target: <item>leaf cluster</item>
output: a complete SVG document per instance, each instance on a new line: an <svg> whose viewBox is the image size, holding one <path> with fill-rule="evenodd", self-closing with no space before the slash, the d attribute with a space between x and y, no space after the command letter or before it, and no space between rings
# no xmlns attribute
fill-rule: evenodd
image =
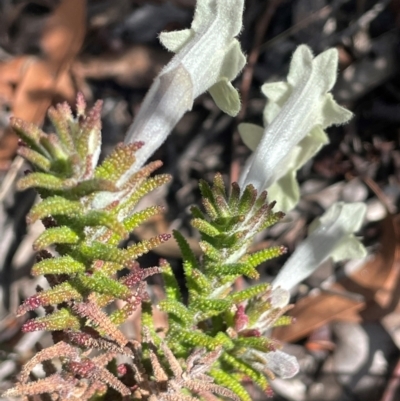
<svg viewBox="0 0 400 401"><path fill-rule="evenodd" d="M266 191L260 194L249 184L243 191L234 183L228 196L221 174L216 176L211 186L204 181L200 183L204 212L194 206L192 224L201 234L200 246L203 255L197 260L181 233L173 232L181 250L188 297L183 296L171 266L163 260L159 266L143 269L136 260L142 255L168 239L171 235L165 234L125 247L119 247L134 228L161 211L161 207L153 206L135 212L138 201L146 194L169 180L167 175L150 176L160 166L160 162L153 162L137 171L133 167L142 143L121 144L98 166L101 143L100 102L87 112L83 96L78 96L76 117L65 103L49 110L49 116L55 128L55 134L46 134L35 126L14 118L11 125L25 142L18 152L34 165L34 170L18 182L19 189L35 188L43 200L33 207L27 217L29 224L41 219L46 229L33 244L39 258L32 269L33 276L44 275L50 284L48 289L40 289L19 307L18 316L44 307L45 315L27 320L22 329L26 332L47 330L53 333L54 346L40 351L23 369L20 382L6 393L10 396L48 394L64 399L118 399L122 398L176 401L221 396L237 400L250 401L250 397L241 382L248 377L270 394L269 378L273 378L265 356L279 345L263 336L265 328L289 323L289 319L281 316L288 308L274 306L270 284L260 284L238 291L234 291L234 283L239 277L258 278L257 268L260 264L285 252L283 247L272 247L256 252L248 251L255 237L261 231L280 220L284 214L273 211L274 203L268 203ZM146 291L145 278L161 272L165 283L165 299L156 306L168 316L168 327L154 327L153 306ZM129 341L118 327L140 306L142 311L142 342ZM39 362L45 367L46 377L31 381L28 376ZM61 371L49 363L55 357L61 358ZM116 302L122 303L123 307L116 308Z"/></svg>
<svg viewBox="0 0 400 401"><path fill-rule="evenodd" d="M171 270L167 265L162 272L166 286L166 299L159 304L159 308L168 314L169 327L166 336L166 342L176 355L186 359L193 348L205 349L211 352L221 348L221 356L214 364L210 372L216 383L232 391L242 400L250 401L250 396L241 383L244 378L250 378L269 394L270 388L268 380L274 376L266 364L247 358L251 349L261 353L267 353L276 349L279 345L264 336L258 328L259 317L269 315L269 327L289 323L288 319L280 316L288 309L276 308L271 304L271 289L269 284L260 284L238 291L234 291L234 284L237 279L244 276L253 279L258 278L257 267L266 261L285 252L283 246L272 247L251 253L249 249L256 234L280 220L284 215L279 212L273 212L274 203L268 203L266 191L257 196L257 191L250 185L241 193L239 187L234 183L228 196L221 175L217 174L211 186L202 180L200 187L203 200L204 214L197 206L192 208L192 225L201 232L200 246L203 252L202 258L198 261L180 232L174 232L174 236L182 252L184 272L189 299L184 300Z"/></svg>
<svg viewBox="0 0 400 401"><path fill-rule="evenodd" d="M152 206L140 211L135 211L138 201L146 194L170 180L168 175L149 176L162 164L156 161L135 172L132 168L135 162L135 153L142 147L143 143L121 144L97 167L101 146L101 102L97 102L88 112L82 95L78 95L76 117L66 103L49 110L49 117L55 128L55 134L47 134L35 126L13 117L11 125L23 141L18 153L32 163L34 170L21 179L18 184L19 189L35 188L43 199L32 208L27 218L29 224L41 219L46 229L36 240L33 245L38 254L37 262L32 269L33 276L43 275L48 279L49 287L26 299L16 312L19 316L43 306L46 315L28 320L21 329L26 332L45 330L53 332L54 347L41 351L24 369L25 373L38 364L58 356L62 359L62 373L50 374L46 378L24 384L23 391L27 395L57 392L61 398L66 397L70 387L85 385L85 400L98 393L104 395L108 387L115 389L123 396L130 394L130 389L124 385L105 367L116 354L132 356L128 340L118 327L123 322L138 308L143 300L147 298L145 278L161 271L160 267L142 269L136 259L171 237L166 233L124 248L118 247L122 240L127 240L131 231L149 218L162 212L162 207ZM106 360L102 369L89 355L95 349ZM116 301L125 303L121 309L116 307Z"/></svg>

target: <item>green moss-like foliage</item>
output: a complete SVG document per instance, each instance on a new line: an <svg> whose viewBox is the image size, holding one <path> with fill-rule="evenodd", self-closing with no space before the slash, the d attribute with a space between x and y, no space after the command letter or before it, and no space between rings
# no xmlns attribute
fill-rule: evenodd
<svg viewBox="0 0 400 401"><path fill-rule="evenodd" d="M101 102L97 102L93 108L87 112L83 97L79 94L77 104L77 114L75 118L67 104L63 104L49 110L49 115L57 134L46 134L36 127L13 117L10 124L27 145L20 148L20 154L28 159L34 166L34 171L19 181L19 189L37 188L43 200L32 208L27 217L29 224L41 219L48 227L33 244L37 252L54 245L59 256L46 258L38 262L32 269L33 275L50 274L57 279L50 288L26 300L17 313L21 314L41 306L55 305L54 311L41 318L39 325L30 320L22 327L26 331L45 329L53 330L54 324L53 315L57 314L57 330L84 328L88 323L80 316L80 325L71 325L71 316L75 315L76 303L85 306L88 295L109 296L108 302L119 300L139 305L142 294L137 294L138 299L132 300L132 289L129 283L114 277L117 272L124 269L135 271L140 269L134 260L169 238L166 234L121 250L117 246L121 240L127 239L132 228L161 211L160 207L153 207L135 214L134 209L141 197L169 180L169 176L163 175L148 177L161 163L153 163L136 172L131 169L135 161L135 153L144 144L138 143L118 146L104 161L101 165L97 166L101 148ZM60 314L57 307L60 303L68 313ZM113 263L113 268L109 270L109 263Z"/></svg>
<svg viewBox="0 0 400 401"><path fill-rule="evenodd" d="M138 212L134 211L139 200L149 192L170 180L168 175L150 176L162 163L154 162L137 171L133 168L135 161L135 153L142 147L143 143L121 144L97 167L101 146L101 101L88 111L82 96L78 95L76 117L66 103L49 110L49 116L55 128L55 134L46 134L37 127L14 117L11 121L11 126L24 141L18 152L33 165L34 170L18 182L18 189L36 188L43 200L33 207L27 217L28 224L41 220L47 229L36 239L33 246L40 256L32 269L33 276L45 275L49 282L49 288L41 291L25 300L16 313L21 315L41 307L45 307L46 315L28 320L22 327L23 331L47 330L58 333L55 340L74 344L79 352L72 358L75 362L82 351L89 349L100 349L110 352L131 353L123 349L129 342L117 327L148 298L144 281L149 275L161 272L161 268L142 269L136 261L137 258L168 239L171 235L165 234L132 245L124 249L119 248L120 241L127 239L131 231L143 222L162 211L162 207L154 206ZM64 375L58 384L64 383L65 374L78 378L77 368L87 379L89 374L84 361L79 366L67 358L63 365ZM51 379L27 384L26 395L36 391L52 393L54 389L44 384L57 381L53 375ZM107 306L115 305L116 300L124 302L125 306L110 315L102 309ZM118 378L101 379L110 385ZM123 396L130 393L121 383ZM45 250L50 247L57 252L53 255ZM117 273L122 271L126 273L117 278ZM102 376L107 375L103 369Z"/></svg>
<svg viewBox="0 0 400 401"><path fill-rule="evenodd" d="M285 252L283 247L274 247L251 253L249 249L256 235L282 218L282 213L273 211L273 203L269 203L265 192L258 194L250 185L242 191L234 183L228 196L221 175L216 176L212 186L202 181L200 185L205 213L194 206L192 224L201 234L200 247L203 253L200 259L195 256L183 236L178 231L173 234L181 250L188 297L186 301L168 261L161 260L160 266L142 269L136 259L169 239L168 233L124 247L119 247L132 230L163 210L158 206L151 206L141 211L133 210L144 195L170 180L168 175L149 176L162 164L156 161L138 170L135 166L135 154L142 147L143 143L121 144L98 166L101 145L100 102L87 112L83 97L78 95L76 117L65 103L49 110L49 116L57 133L48 135L35 126L13 118L10 124L25 142L18 152L33 165L35 170L19 181L19 189L35 188L43 200L33 207L27 217L29 224L41 219L46 229L32 244L39 257L32 269L33 276L45 275L50 287L28 298L18 309L19 316L43 306L46 315L28 320L22 327L23 331L52 330L55 345L40 352L24 367L21 382L6 395L35 395L48 393L61 399L130 399L153 400L156 394L158 400L186 400L189 395L212 394L236 400L250 401L250 397L241 383L243 378L249 378L266 392L270 392L265 354L276 349L277 344L263 336L266 327L290 323L290 319L281 316L287 309L274 306L271 300L271 287L267 284L260 284L238 291L234 291L234 283L239 277L258 278L257 268L264 262ZM166 298L156 306L167 314L168 327L162 327L163 336L153 322L153 306L146 291L145 278L157 273L163 273ZM118 328L140 306L142 311L142 343L130 342ZM62 368L57 374L54 368L48 369L45 379L28 381L29 373L38 362L49 368L49 359L61 356ZM130 358L131 363L117 367L115 357L118 353ZM57 252L53 254L48 251L49 246ZM88 356L94 350L97 356Z"/></svg>
<svg viewBox="0 0 400 401"><path fill-rule="evenodd" d="M253 279L258 278L257 268L264 262L285 252L283 247L271 247L251 254L249 250L256 234L283 218L283 213L273 211L274 204L268 202L266 192L259 195L252 186L248 186L242 193L235 182L232 186L230 195L227 194L221 175L216 175L212 187L203 181L200 185L205 213L196 207L192 209L193 216L192 225L201 232L200 246L204 255L198 261L179 232L174 232L174 236L182 252L185 277L189 296L187 302L182 301L177 282L173 279L170 268L164 268L163 273L167 289L166 298L159 304L159 308L168 314L169 328L166 334L166 340L170 348L182 358L186 358L194 348L199 347L212 351L221 346L221 356L213 366L210 373L215 382L232 391L244 401L250 401L250 396L241 384L242 378L249 378L269 394L271 390L267 378L270 373L267 366L261 363L255 364L248 356L253 349L265 354L276 349L279 345L262 336L264 331L259 328L267 315L270 320L269 328L279 324L290 324L290 319L279 318L287 309L274 307L271 302L271 289L269 284L261 284L239 291L234 291L234 284L237 279L243 276Z"/></svg>

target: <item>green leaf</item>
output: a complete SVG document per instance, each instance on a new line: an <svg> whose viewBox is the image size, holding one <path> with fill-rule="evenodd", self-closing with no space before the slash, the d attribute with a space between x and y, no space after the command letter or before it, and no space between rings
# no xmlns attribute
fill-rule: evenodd
<svg viewBox="0 0 400 401"><path fill-rule="evenodd" d="M228 296L227 299L233 303L238 304L255 297L259 295L263 294L272 286L268 283L263 284L255 285L238 292L236 292Z"/></svg>
<svg viewBox="0 0 400 401"><path fill-rule="evenodd" d="M52 190L63 190L67 189L71 186L70 181L50 175L45 173L37 172L33 172L22 178L18 181L17 186L18 190L22 191L27 189L36 187L41 188Z"/></svg>
<svg viewBox="0 0 400 401"><path fill-rule="evenodd" d="M221 234L221 232L211 224L208 222L204 220L195 218L191 220L191 224L194 228L198 229L201 232L211 237L215 237Z"/></svg>
<svg viewBox="0 0 400 401"><path fill-rule="evenodd" d="M117 234L123 239L127 238L129 234L122 223L119 222L116 217L115 217L108 211L95 210L91 210L86 214L79 218L79 224L86 226L104 226L115 232Z"/></svg>
<svg viewBox="0 0 400 401"><path fill-rule="evenodd" d="M240 372L251 379L264 391L265 391L269 388L269 384L267 380L263 374L252 367L248 364L236 357L225 352L222 355L222 359L226 362L233 368ZM230 368L229 371L233 371Z"/></svg>
<svg viewBox="0 0 400 401"><path fill-rule="evenodd" d="M211 293L212 289L212 284L208 277L201 272L201 271L197 269L193 269L193 267L189 261L185 261L183 265L185 275L186 283L189 293L193 297L194 295L199 296L197 295L205 296Z"/></svg>
<svg viewBox="0 0 400 401"><path fill-rule="evenodd" d="M82 295L68 282L64 282L54 287L44 291L39 292L36 294L26 299L23 304L19 307L17 312L17 316L21 316L27 312L37 308L41 306L55 305L72 300L78 301L82 301Z"/></svg>
<svg viewBox="0 0 400 401"><path fill-rule="evenodd" d="M252 254L242 259L245 264L252 268L255 268L266 261L280 256L286 252L286 248L285 248L281 246L273 246L275 247L270 247L262 250L258 252Z"/></svg>
<svg viewBox="0 0 400 401"><path fill-rule="evenodd" d="M35 205L28 214L27 218L27 222L31 224L40 219L50 216L56 216L60 215L65 216L72 216L76 217L83 212L83 207L79 201L71 201L64 198L60 196L54 196L49 198L45 199L41 202Z"/></svg>
<svg viewBox="0 0 400 401"><path fill-rule="evenodd" d="M227 373L220 369L214 368L210 370L210 376L214 378L216 383L220 385L229 389L239 396L242 401L252 401L251 397L246 390L237 379L235 379L232 375Z"/></svg>
<svg viewBox="0 0 400 401"><path fill-rule="evenodd" d="M37 152L25 146L20 146L17 151L19 155L28 161L34 166L38 169L43 171L44 172L48 172L51 166L51 162L44 156Z"/></svg>
<svg viewBox="0 0 400 401"><path fill-rule="evenodd" d="M276 343L270 339L266 337L256 337L238 337L235 341L235 349L239 348L240 352L245 351L249 349L255 349L264 352L268 352L272 351L276 349Z"/></svg>
<svg viewBox="0 0 400 401"><path fill-rule="evenodd" d="M72 137L69 123L73 121L72 113L70 107L65 103L63 104L57 104L56 108L52 107L48 110L48 116L55 128L58 136L61 142L66 149L70 153L76 153L75 145Z"/></svg>
<svg viewBox="0 0 400 401"><path fill-rule="evenodd" d="M209 350L213 350L217 347L221 345L221 341L218 340L198 330L186 330L179 326L175 323L171 323L169 331L169 337L173 339L174 342L179 342L190 345L193 347L198 347L205 348Z"/></svg>
<svg viewBox="0 0 400 401"><path fill-rule="evenodd" d="M210 266L207 270L215 277L223 277L227 275L231 277L235 277L243 275L248 277L252 279L256 279L259 278L259 274L246 260L246 263L241 263L225 264L223 263Z"/></svg>
<svg viewBox="0 0 400 401"><path fill-rule="evenodd" d="M252 185L248 185L244 190L242 195L239 201L238 207L238 211L240 215L241 214L245 215L249 213L255 202L257 197L257 192L253 186Z"/></svg>
<svg viewBox="0 0 400 401"><path fill-rule="evenodd" d="M190 310L196 317L195 321L198 322L203 321L212 317L220 314L226 311L231 305L229 301L222 299L197 298L190 303Z"/></svg>
<svg viewBox="0 0 400 401"><path fill-rule="evenodd" d="M160 214L164 211L164 207L160 206L151 206L141 211L137 212L136 212L131 216L127 218L123 221L125 228L128 232L131 232L136 228L152 217Z"/></svg>
<svg viewBox="0 0 400 401"><path fill-rule="evenodd" d="M160 347L162 342L160 337L157 334L154 325L152 310L152 305L151 303L147 301L143 301L142 304L142 315L141 313L142 318L141 323L142 330L143 332L143 328L147 328L146 329L150 335L156 346ZM144 333L142 332L142 339Z"/></svg>
<svg viewBox="0 0 400 401"><path fill-rule="evenodd" d="M79 242L81 238L79 234L74 230L66 226L59 227L52 227L47 229L33 242L33 248L36 252L42 250L51 245L58 244L75 244Z"/></svg>
<svg viewBox="0 0 400 401"><path fill-rule="evenodd" d="M181 302L169 299L165 299L160 302L158 306L159 306L160 310L164 311L170 315L174 315L186 326L191 326L194 321L194 314L184 306Z"/></svg>
<svg viewBox="0 0 400 401"><path fill-rule="evenodd" d="M10 120L10 125L20 138L32 149L45 157L49 159L50 155L46 149L40 144L40 138L46 134L36 125L26 122L19 118L11 117Z"/></svg>
<svg viewBox="0 0 400 401"><path fill-rule="evenodd" d="M123 299L130 294L130 290L126 286L119 282L114 279L110 278L106 276L100 271L95 271L90 275L79 274L75 281L77 281L84 287L92 291L102 294L111 295L117 298Z"/></svg>
<svg viewBox="0 0 400 401"><path fill-rule="evenodd" d="M84 264L74 259L71 256L68 255L55 258L45 259L35 264L32 269L31 273L35 276L49 274L68 274L68 275L85 272L86 268Z"/></svg>
<svg viewBox="0 0 400 401"><path fill-rule="evenodd" d="M25 332L40 331L45 330L49 331L72 330L78 330L80 326L79 319L75 316L66 308L63 308L43 317L32 319L25 323L22 327L22 331Z"/></svg>
<svg viewBox="0 0 400 401"><path fill-rule="evenodd" d="M182 254L184 261L185 261L189 262L192 269L200 267L198 265L198 263L196 257L190 247L187 241L186 240L180 232L176 230L173 231L173 236L177 243Z"/></svg>
<svg viewBox="0 0 400 401"><path fill-rule="evenodd" d="M162 274L166 296L167 299L173 301L182 302L182 297L180 289L178 282L170 265L165 259L161 264L162 270Z"/></svg>
<svg viewBox="0 0 400 401"><path fill-rule="evenodd" d="M77 253L82 256L86 259L91 261L98 260L117 263L124 265L126 262L127 258L124 253L124 250L116 248L115 246L104 244L97 241L93 241L89 244L85 243L79 245L79 246L76 250ZM132 264L134 262L130 260L130 262L127 266Z"/></svg>

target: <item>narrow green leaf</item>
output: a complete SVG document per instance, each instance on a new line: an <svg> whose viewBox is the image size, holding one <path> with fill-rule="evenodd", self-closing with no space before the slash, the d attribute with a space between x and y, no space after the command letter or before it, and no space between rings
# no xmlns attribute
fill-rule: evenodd
<svg viewBox="0 0 400 401"><path fill-rule="evenodd" d="M195 218L191 220L191 225L195 228L197 229L201 232L211 237L219 236L222 233L210 223L204 220Z"/></svg>
<svg viewBox="0 0 400 401"><path fill-rule="evenodd" d="M28 214L27 219L28 223L31 224L38 220L49 216L66 215L72 216L76 217L83 212L83 207L79 201L71 201L64 198L60 196L53 196L48 198L47 198L42 201L34 206Z"/></svg>
<svg viewBox="0 0 400 401"><path fill-rule="evenodd" d="M70 188L71 184L69 180L56 177L45 173L37 172L33 172L22 178L18 181L17 185L17 189L21 191L30 188L34 188L34 187L47 189L52 190L64 190Z"/></svg>
<svg viewBox="0 0 400 401"><path fill-rule="evenodd" d="M220 369L214 368L210 370L210 375L214 378L216 383L220 385L229 389L239 396L242 401L252 401L252 400L249 394L239 381L232 376L232 375L227 373Z"/></svg>
<svg viewBox="0 0 400 401"><path fill-rule="evenodd" d="M85 266L83 263L79 262L68 255L55 258L45 259L35 264L32 269L31 273L35 276L49 274L72 274L81 273L85 271Z"/></svg>
<svg viewBox="0 0 400 401"><path fill-rule="evenodd" d="M244 190L239 202L238 209L239 214L243 214L245 215L249 213L249 212L252 208L256 200L257 196L257 192L254 187L250 184Z"/></svg>
<svg viewBox="0 0 400 401"><path fill-rule="evenodd" d="M80 237L78 233L74 230L70 228L65 226L59 227L52 227L47 229L33 242L33 248L36 252L42 250L51 245L58 244L75 244L80 241Z"/></svg>
<svg viewBox="0 0 400 401"><path fill-rule="evenodd" d="M68 309L63 308L43 317L32 319L25 323L22 327L22 331L25 332L40 331L44 330L51 331L56 331L69 329L70 330L78 330L80 326L78 318L71 313Z"/></svg>
<svg viewBox="0 0 400 401"><path fill-rule="evenodd" d="M165 299L160 302L158 306L163 311L167 313L175 316L186 326L192 326L194 322L194 317L193 313L189 310L180 302L169 299Z"/></svg>
<svg viewBox="0 0 400 401"><path fill-rule="evenodd" d="M177 243L182 254L183 260L186 261L190 262L190 265L192 269L197 268L199 268L197 260L187 241L186 240L180 232L176 230L173 231L173 236Z"/></svg>
<svg viewBox="0 0 400 401"><path fill-rule="evenodd" d="M118 234L122 239L126 239L129 234L122 223L119 222L116 217L114 217L111 213L107 211L95 210L91 210L80 218L79 223L85 226L104 226L108 228Z"/></svg>
<svg viewBox="0 0 400 401"><path fill-rule="evenodd" d="M236 292L228 296L227 299L231 301L236 304L238 304L262 294L266 293L271 286L269 283L263 283L265 284L261 284L250 287L238 292Z"/></svg>
<svg viewBox="0 0 400 401"><path fill-rule="evenodd" d="M164 207L162 206L151 206L141 211L137 212L136 212L131 216L127 218L123 221L125 228L128 232L132 232L133 230L152 217L160 214L164 211Z"/></svg>
<svg viewBox="0 0 400 401"><path fill-rule="evenodd" d="M166 260L162 260L160 264L162 268L162 274L166 295L167 300L173 300L178 302L182 302L182 297L179 285L171 266Z"/></svg>
<svg viewBox="0 0 400 401"><path fill-rule="evenodd" d="M253 268L257 267L262 263L273 258L280 256L286 252L286 248L281 246L273 246L275 247L270 247L262 250L258 252L252 254L245 258L244 263L249 266Z"/></svg>
<svg viewBox="0 0 400 401"><path fill-rule="evenodd" d="M252 279L259 279L259 274L247 261L243 263L226 264L220 263L222 264L216 264L211 267L207 267L207 271L215 277L222 277L228 275L232 277L239 276L243 275Z"/></svg>
<svg viewBox="0 0 400 401"><path fill-rule="evenodd" d="M130 294L130 290L126 286L119 282L114 279L110 278L105 275L100 271L94 271L91 275L79 274L75 280L80 282L82 286L92 291L102 294L111 295L117 298L122 299L126 297Z"/></svg>
<svg viewBox="0 0 400 401"><path fill-rule="evenodd" d="M34 166L38 169L43 171L44 172L48 172L50 168L51 164L51 162L44 156L34 150L29 148L25 146L20 146L17 151L19 155L28 161Z"/></svg>
<svg viewBox="0 0 400 401"><path fill-rule="evenodd" d="M230 365L235 369L246 376L252 379L254 383L255 383L264 391L268 390L269 384L265 376L260 372L253 368L248 364L241 360L225 352L222 355L222 359Z"/></svg>

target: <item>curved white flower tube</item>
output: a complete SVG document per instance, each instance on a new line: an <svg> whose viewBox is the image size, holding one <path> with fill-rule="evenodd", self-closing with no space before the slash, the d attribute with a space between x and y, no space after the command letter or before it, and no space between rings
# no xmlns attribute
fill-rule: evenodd
<svg viewBox="0 0 400 401"><path fill-rule="evenodd" d="M191 109L195 98L208 90L218 106L225 112L233 116L237 114L240 108L239 94L229 81L234 79L245 65L245 57L241 50L239 42L235 38L241 31L244 0L198 0L193 21L190 29L165 33L161 33L160 40L165 47L176 54L156 78L144 100L140 110L126 136L125 143L142 141L146 144L137 152L137 161L132 168L136 170L142 166L151 155L164 141L185 112Z"/></svg>
<svg viewBox="0 0 400 401"><path fill-rule="evenodd" d="M341 124L347 122L353 114L336 103L329 92L332 88L336 80L338 59L337 49L330 49L314 58L310 49L306 45L301 45L296 49L291 62L287 82L270 83L263 85L262 90L269 100L264 112L265 129L252 124L240 124L239 130L244 143L254 152L247 163L239 180L239 185L243 188L252 183L258 191L268 190L269 199L277 201L277 208L285 212L290 211L299 201L299 189L296 179L296 171L318 152L321 147L329 141L323 130L333 124Z"/></svg>
<svg viewBox="0 0 400 401"><path fill-rule="evenodd" d="M279 314L275 311L283 310L288 306L290 299L290 290L311 274L329 257L336 261L349 258L360 258L366 255L366 250L353 233L359 230L363 221L366 210L366 205L362 203L355 203L347 204L340 202L329 208L321 218L315 220L310 227L310 234L307 239L300 244L281 270L277 277L272 283L272 288L269 299L271 308L261 315L250 328L259 330L261 334L269 331ZM296 358L280 350L267 353L249 349L242 357L255 368L266 366L283 379L292 378L299 370L299 366Z"/></svg>
<svg viewBox="0 0 400 401"><path fill-rule="evenodd" d="M310 234L297 248L282 268L272 284L274 288L278 288L289 291L296 285L313 273L326 259L331 258L335 261L339 261L345 259L357 259L366 256L366 250L359 240L354 236L354 232L359 230L363 221L366 211L366 205L360 202L354 203L347 203L339 202L334 204L319 218L315 220L310 226L309 230Z"/></svg>

